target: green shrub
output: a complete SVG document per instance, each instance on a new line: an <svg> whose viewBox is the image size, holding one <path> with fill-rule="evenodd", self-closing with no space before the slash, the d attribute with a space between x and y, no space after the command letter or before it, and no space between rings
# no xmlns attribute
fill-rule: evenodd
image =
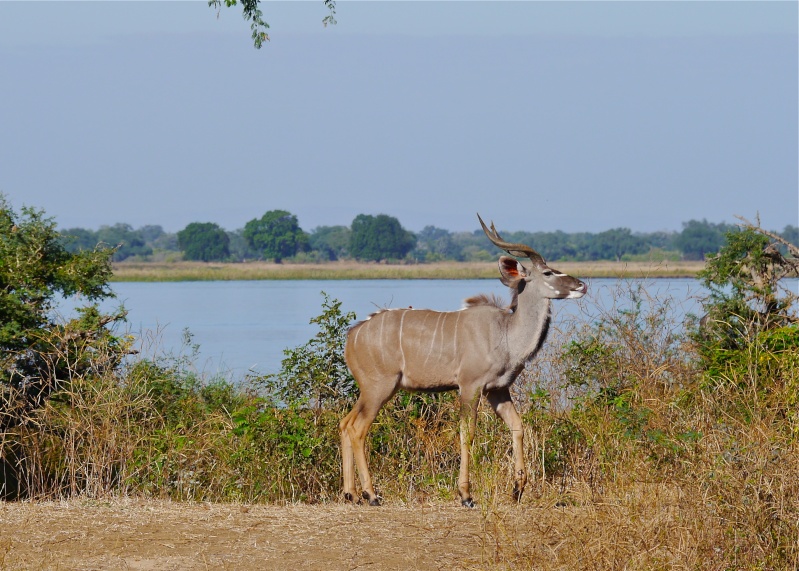
<svg viewBox="0 0 799 571"><path fill-rule="evenodd" d="M756 227L750 226L739 232L732 232L727 235L727 245L715 256L708 260L706 268L699 274L699 278L710 293L704 304L707 313L691 332L707 379L730 375L728 369L759 363L762 349L768 354L773 343L786 347L795 347L797 317L795 313L796 294L783 286L781 279L795 273L799 264L795 258L786 258L779 251L779 245ZM768 332L783 330L775 336Z"/></svg>
<svg viewBox="0 0 799 571"><path fill-rule="evenodd" d="M319 329L313 338L300 347L285 349L280 372L252 379L253 382L260 385L281 404L291 406L340 409L352 406L358 395L357 386L345 363L344 356L344 347L348 329L355 317L353 312L342 313L340 301L331 298L323 291L322 314L311 319L310 323L318 325Z"/></svg>
<svg viewBox="0 0 799 571"><path fill-rule="evenodd" d="M107 284L111 274L111 259L114 249L99 249L70 253L65 249L54 221L33 208L23 208L20 216L13 209L0 193L0 429L20 424L28 412L39 405L55 390L81 376L100 376L116 367L129 348L129 340L115 335L112 330L114 324L124 320L125 311L104 315L91 303L79 309L77 316L66 322L58 320L54 314L59 297L82 296L89 302L113 296Z"/></svg>

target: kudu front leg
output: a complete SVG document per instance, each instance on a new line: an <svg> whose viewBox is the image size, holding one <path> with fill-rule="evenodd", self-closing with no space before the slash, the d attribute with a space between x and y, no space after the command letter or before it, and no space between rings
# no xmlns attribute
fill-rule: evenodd
<svg viewBox="0 0 799 571"><path fill-rule="evenodd" d="M458 486L459 495L463 506L473 508L475 504L470 492L470 479L469 474L470 454L471 446L473 441L477 416L479 393L475 394L467 394L461 393L460 422L460 446L461 450L460 467Z"/></svg>
<svg viewBox="0 0 799 571"><path fill-rule="evenodd" d="M496 414L505 422L511 431L514 466L514 485L513 496L517 503L521 499L527 480L523 443L524 436L522 419L515 408L508 388L490 391L487 395L488 400Z"/></svg>

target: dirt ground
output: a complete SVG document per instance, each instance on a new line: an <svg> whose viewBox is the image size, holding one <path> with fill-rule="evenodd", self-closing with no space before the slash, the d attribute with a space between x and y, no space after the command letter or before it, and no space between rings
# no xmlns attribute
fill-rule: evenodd
<svg viewBox="0 0 799 571"><path fill-rule="evenodd" d="M455 503L407 507L390 505L377 508L340 504L320 505L254 506L174 503L159 501L124 500L104 501L75 501L32 503L0 502L0 569L118 570L270 569L293 570L389 570L482 569L491 557L485 531L487 517L478 509L468 510Z"/></svg>

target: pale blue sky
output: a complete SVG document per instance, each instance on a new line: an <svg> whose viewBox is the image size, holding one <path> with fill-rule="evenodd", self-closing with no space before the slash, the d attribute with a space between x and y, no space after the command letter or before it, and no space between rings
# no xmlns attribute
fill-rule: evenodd
<svg viewBox="0 0 799 571"><path fill-rule="evenodd" d="M212 221L232 231L267 210L281 208L297 214L302 228L349 223L358 213L393 214L411 231L431 224L452 230L475 230L477 210L507 230L599 231L621 226L641 231L678 230L681 222L694 218L733 222L736 214L753 218L758 211L765 226L778 229L799 219L797 119L797 2L338 2L337 25L324 30L320 21L328 13L321 1L262 3L272 41L255 51L239 8L222 9L219 17L200 0L192 2L0 2L0 189L17 205L41 206L64 227L156 223L173 232L194 221Z"/></svg>

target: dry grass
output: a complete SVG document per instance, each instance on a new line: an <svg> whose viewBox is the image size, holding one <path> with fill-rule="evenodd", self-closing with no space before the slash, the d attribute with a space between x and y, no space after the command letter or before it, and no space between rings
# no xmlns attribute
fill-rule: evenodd
<svg viewBox="0 0 799 571"><path fill-rule="evenodd" d="M377 264L350 262L335 262L320 264L277 264L265 262L231 263L167 262L123 262L114 264L114 281L174 281L227 280L283 280L386 279L466 279L495 278L498 274L493 262L446 262L426 264ZM553 264L557 269L573 275L585 278L599 277L624 278L637 277L694 277L704 266L704 262L622 262L600 261L596 262L565 262Z"/></svg>
<svg viewBox="0 0 799 571"><path fill-rule="evenodd" d="M150 570L235 569L275 569L330 570L363 568L380 570L397 569L479 569L484 558L480 540L482 523L478 513L465 510L455 505L427 505L410 508L398 504L376 509L341 504L264 506L256 505L176 503L150 500L113 499L108 501L75 500L62 502L0 504L0 569L127 569Z"/></svg>

